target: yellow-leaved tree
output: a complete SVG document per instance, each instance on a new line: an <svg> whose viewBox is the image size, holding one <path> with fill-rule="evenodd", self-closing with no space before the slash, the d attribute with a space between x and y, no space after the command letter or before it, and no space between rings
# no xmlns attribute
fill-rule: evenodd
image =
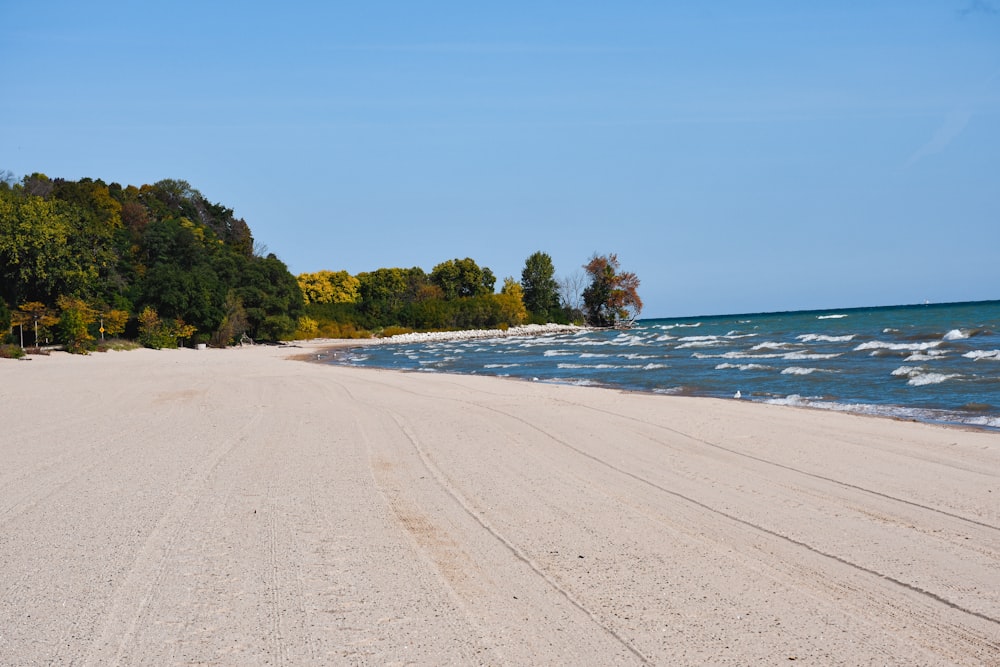
<svg viewBox="0 0 1000 667"><path fill-rule="evenodd" d="M60 311L60 316L58 320L58 329L60 337L65 345L68 352L76 354L87 354L93 347L94 336L89 332L89 326L97 320L97 311L79 297L59 296L57 300L57 305Z"/></svg>
<svg viewBox="0 0 1000 667"><path fill-rule="evenodd" d="M51 309L41 302L27 302L18 306L18 311L12 314L12 324L22 328L22 339L23 337L23 327L30 326L34 333L34 345L37 347L50 338L51 333L48 329L59 321Z"/></svg>
<svg viewBox="0 0 1000 667"><path fill-rule="evenodd" d="M317 272L301 274L296 278L306 304L315 303L356 303L359 298L359 280L345 271L334 271L322 270Z"/></svg>
<svg viewBox="0 0 1000 667"><path fill-rule="evenodd" d="M519 325L524 323L528 318L528 312L524 303L524 293L521 284L512 277L506 277L500 294L493 296L501 303L501 313L503 320L513 325Z"/></svg>

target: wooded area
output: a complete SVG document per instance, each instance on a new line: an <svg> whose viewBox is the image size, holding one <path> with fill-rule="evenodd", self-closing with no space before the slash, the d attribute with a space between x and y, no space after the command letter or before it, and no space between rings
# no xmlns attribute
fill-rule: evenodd
<svg viewBox="0 0 1000 667"><path fill-rule="evenodd" d="M594 256L586 268L592 283L581 306L582 280L579 275L557 282L551 257L540 251L528 257L520 281L506 277L498 294L494 272L470 258L445 260L426 273L422 268L381 268L351 276L347 271L322 271L294 276L275 254L264 254L246 222L223 204L212 203L186 181L170 179L139 187L84 178L76 182L35 173L17 182L9 172L0 181L0 333L0 343L37 346L58 344L75 353L99 349L102 339L121 336L155 348L197 343L225 346L244 339L271 340L318 337L364 337L410 330L441 330L508 327L529 322L583 322L608 327L638 315L635 274L616 274L617 257Z"/></svg>

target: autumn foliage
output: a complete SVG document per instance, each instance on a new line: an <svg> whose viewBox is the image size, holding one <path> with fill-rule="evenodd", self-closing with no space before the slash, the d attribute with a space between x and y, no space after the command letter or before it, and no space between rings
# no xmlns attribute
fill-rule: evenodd
<svg viewBox="0 0 1000 667"><path fill-rule="evenodd" d="M637 292L640 281L634 273L619 271L619 262L616 254L601 256L595 254L584 268L592 283L583 291L584 307L588 324L599 327L622 326L630 325L639 315L643 304Z"/></svg>

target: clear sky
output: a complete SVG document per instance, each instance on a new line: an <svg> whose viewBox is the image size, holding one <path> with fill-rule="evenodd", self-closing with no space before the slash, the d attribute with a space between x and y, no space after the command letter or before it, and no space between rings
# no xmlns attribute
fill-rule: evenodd
<svg viewBox="0 0 1000 667"><path fill-rule="evenodd" d="M538 249L551 254L559 277L577 272L593 253L617 252L623 268L639 274L646 317L1000 299L1000 0L532 2L345 2L335 1L134 3L0 0L0 170L137 185L180 178L245 219L259 240L294 272L421 266L428 271L441 261L469 256L498 275L519 277L526 258Z"/></svg>

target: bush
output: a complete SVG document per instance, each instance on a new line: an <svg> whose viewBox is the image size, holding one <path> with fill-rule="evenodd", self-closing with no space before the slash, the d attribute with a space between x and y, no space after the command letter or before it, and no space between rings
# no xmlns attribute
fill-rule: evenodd
<svg viewBox="0 0 1000 667"><path fill-rule="evenodd" d="M367 338L371 337L371 333L365 329L359 328L352 323L324 322L319 326L319 337L323 338L342 339L352 339Z"/></svg>
<svg viewBox="0 0 1000 667"><path fill-rule="evenodd" d="M390 326L383 329L380 334L380 337L391 337L397 335L407 334L413 332L413 330L409 328L397 326Z"/></svg>
<svg viewBox="0 0 1000 667"><path fill-rule="evenodd" d="M97 344L96 351L99 352L106 352L110 350L121 351L132 350L141 348L141 345L133 341L115 338L101 341Z"/></svg>
<svg viewBox="0 0 1000 667"><path fill-rule="evenodd" d="M13 359L19 359L25 356L24 350L19 345L8 345L0 345L0 358Z"/></svg>

